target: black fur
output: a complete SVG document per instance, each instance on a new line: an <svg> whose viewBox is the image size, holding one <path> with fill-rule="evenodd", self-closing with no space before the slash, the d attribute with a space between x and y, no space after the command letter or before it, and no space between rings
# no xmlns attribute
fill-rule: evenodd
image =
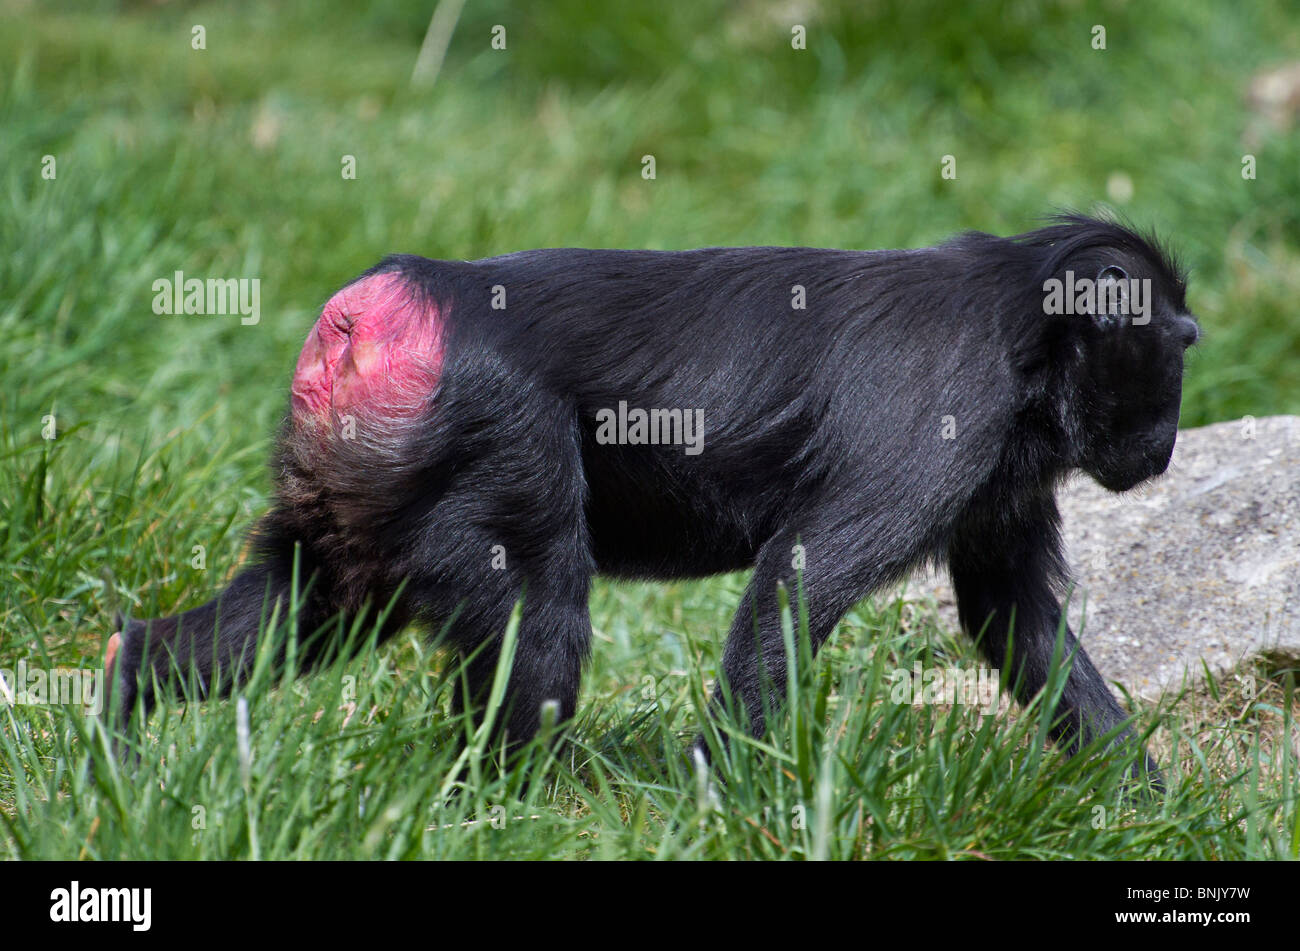
<svg viewBox="0 0 1300 951"><path fill-rule="evenodd" d="M311 577L299 627L304 636L337 617L384 605L405 582L387 631L418 621L436 629L454 615L450 643L463 654L499 640L513 605L527 584L507 729L512 742L534 734L543 701L558 700L562 717L572 717L591 632L586 599L593 574L669 580L755 567L725 647L723 673L760 734L765 726L761 676L783 685L785 658L774 591L781 580L794 587L794 546L801 543L812 640L818 646L852 604L928 559L948 562L963 619L991 664L1002 667L1014 611L1013 669L1026 700L1047 682L1065 582L1054 490L1065 474L1080 468L1117 491L1165 470L1176 435L1184 349L1197 339L1178 269L1156 244L1115 223L1070 216L1015 239L969 233L933 249L867 252L789 248L742 248L663 252L564 249L528 251L468 263L390 256L367 274L395 271L444 315L446 346L440 384L416 421L361 418L356 440L324 442L287 420L275 459L276 502L255 533L255 557L216 601L176 617L129 622L114 680L128 705L154 702L151 671L166 685L193 669L204 685L227 690L252 656L267 595L286 600L296 543L303 578ZM1156 293L1149 324L1045 314L1043 282L1070 269L1089 278L1109 264L1150 282ZM598 444L596 414L623 401L630 407L703 409L704 451L692 456L679 446ZM1119 724L1125 715L1073 636L1065 637L1074 658L1055 736L1072 749ZM473 663L468 681L476 694L489 683L496 657L490 648ZM806 309L792 309L792 286L805 287ZM496 284L507 290L505 310L489 305ZM495 545L505 548L506 569L491 568ZM956 438L942 438L948 416L955 418Z"/></svg>

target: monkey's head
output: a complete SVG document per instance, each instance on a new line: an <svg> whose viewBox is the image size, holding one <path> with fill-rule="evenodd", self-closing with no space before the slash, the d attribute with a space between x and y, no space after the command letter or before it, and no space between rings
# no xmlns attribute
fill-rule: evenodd
<svg viewBox="0 0 1300 951"><path fill-rule="evenodd" d="M1199 339L1199 327L1185 303L1185 277L1172 257L1156 243L1116 223L1071 216L1048 230L1050 240L1043 290L1048 319L1059 321L1057 338L1066 375L1059 399L1068 405L1074 464L1111 491L1123 491L1165 471L1171 459L1178 427L1185 351Z"/></svg>

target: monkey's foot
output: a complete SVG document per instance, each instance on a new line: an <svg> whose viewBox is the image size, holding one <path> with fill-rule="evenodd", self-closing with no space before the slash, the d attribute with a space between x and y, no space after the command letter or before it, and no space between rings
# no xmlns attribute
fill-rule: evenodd
<svg viewBox="0 0 1300 951"><path fill-rule="evenodd" d="M115 633L110 636L107 644L105 662L106 677L111 677L113 674L115 658L121 646L122 637L120 633Z"/></svg>

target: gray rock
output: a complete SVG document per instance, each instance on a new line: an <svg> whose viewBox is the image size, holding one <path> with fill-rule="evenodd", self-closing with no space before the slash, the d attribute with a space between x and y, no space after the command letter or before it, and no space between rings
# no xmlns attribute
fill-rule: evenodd
<svg viewBox="0 0 1300 951"><path fill-rule="evenodd" d="M1202 660L1217 677L1252 655L1266 655L1287 664L1300 664L1300 417L1281 416L1222 423L1180 432L1170 469L1162 478L1121 496L1108 493L1086 477L1076 477L1060 495L1067 552L1077 585L1069 610L1070 622L1102 674L1148 700L1202 674ZM909 583L907 597L934 597L944 622L957 624L953 595L946 578L924 572Z"/></svg>

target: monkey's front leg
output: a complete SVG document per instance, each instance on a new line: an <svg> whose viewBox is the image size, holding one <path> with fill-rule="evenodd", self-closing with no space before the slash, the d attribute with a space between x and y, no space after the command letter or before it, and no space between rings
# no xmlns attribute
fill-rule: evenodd
<svg viewBox="0 0 1300 951"><path fill-rule="evenodd" d="M1011 677L1021 704L1027 703L1048 684L1062 615L1056 590L1066 578L1059 543L1059 515L1050 499L1027 518L1002 520L998 525L980 525L975 531L958 531L950 547L950 569L963 627L977 642L988 662L1000 668L1006 663L1008 638L1011 644ZM1055 712L1051 736L1073 755L1083 746L1119 726L1129 719L1067 624L1064 630L1063 652L1056 662L1070 664L1069 674ZM1145 770L1157 785L1161 782L1155 762L1142 750ZM1132 730L1125 726L1114 744L1138 746Z"/></svg>

